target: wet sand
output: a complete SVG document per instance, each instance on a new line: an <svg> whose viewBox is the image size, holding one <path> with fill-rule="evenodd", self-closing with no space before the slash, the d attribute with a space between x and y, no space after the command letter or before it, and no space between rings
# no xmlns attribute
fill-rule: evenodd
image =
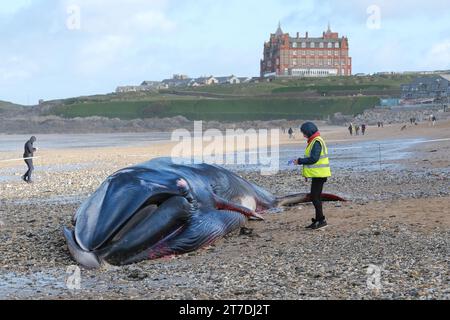
<svg viewBox="0 0 450 320"><path fill-rule="evenodd" d="M47 170L36 171L36 184L28 185L19 182L24 167L21 162L0 162L0 176L8 177L0 183L0 298L9 299L242 299L450 299L448 280L450 225L450 140L417 143L407 147L407 157L382 161L387 165L380 170L365 170L364 159L351 163L352 153L361 151L349 149L349 166L336 169L325 190L347 197L350 201L342 204L327 203L324 209L331 227L323 231L313 232L303 229L313 215L313 207L309 205L295 206L277 214L268 214L265 222L248 222L246 235L233 234L203 250L175 258L144 262L122 268L108 267L95 271L81 270L81 290L68 290L66 268L74 264L69 255L61 232L62 226L69 225L71 216L81 203L108 175L121 168L155 157L170 154L173 143L163 142L146 146L75 149L43 150L34 164ZM381 129L370 127L367 136L349 137L345 128L331 127L321 130L326 139L335 146L381 141L418 139L424 141L450 138L450 122L432 128L425 124L402 131L398 125ZM240 172L242 176L279 195L307 191L310 185L304 182L299 171L287 168L275 175L266 177L252 171ZM381 290L368 289L367 284L369 264L381 267ZM302 150L304 146L303 140L290 141L283 135L282 141L287 147ZM18 157L16 152L0 152L0 160Z"/></svg>

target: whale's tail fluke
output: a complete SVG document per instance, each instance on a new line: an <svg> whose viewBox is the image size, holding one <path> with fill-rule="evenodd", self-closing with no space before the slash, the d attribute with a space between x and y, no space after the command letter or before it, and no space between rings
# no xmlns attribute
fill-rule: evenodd
<svg viewBox="0 0 450 320"><path fill-rule="evenodd" d="M277 198L277 207L288 206L290 206L302 203L307 203L312 201L311 196L309 193L298 193L300 194L295 194ZM331 194L323 193L321 196L322 201L338 201L345 202L348 201L339 196Z"/></svg>

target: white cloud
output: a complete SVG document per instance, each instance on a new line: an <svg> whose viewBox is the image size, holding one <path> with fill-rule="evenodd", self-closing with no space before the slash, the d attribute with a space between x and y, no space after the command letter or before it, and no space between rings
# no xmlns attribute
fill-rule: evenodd
<svg viewBox="0 0 450 320"><path fill-rule="evenodd" d="M145 12L140 12L132 16L128 23L131 26L139 30L154 31L152 30L172 31L176 28L176 23L167 18L167 17L163 12L153 11L147 11Z"/></svg>
<svg viewBox="0 0 450 320"><path fill-rule="evenodd" d="M446 10L445 1L429 0L425 3L421 0L412 0L408 3L398 0L267 0L262 2L255 0L73 0L33 0L30 4L7 14L1 12L7 3L0 5L0 36L2 43L0 54L0 99L17 101L23 98L22 87L24 81L32 82L40 97L47 98L106 92L110 92L119 84L139 84L143 79L152 80L164 79L174 73L186 73L192 76L204 74L222 74L255 75L259 74L259 61L262 56L263 44L276 29L277 22L281 20L284 31L292 33L309 31L312 36L320 35L330 20L333 30L349 37L355 72L373 72L386 70L438 69L449 68L449 57L450 11ZM369 30L366 25L368 17L366 8L373 4L381 6L382 28L378 30ZM80 7L81 29L72 31L67 28L67 8L72 4Z"/></svg>
<svg viewBox="0 0 450 320"><path fill-rule="evenodd" d="M14 82L27 80L32 78L39 70L39 66L32 61L22 56L12 56L12 57L1 59L0 66L0 81L5 83L10 82Z"/></svg>
<svg viewBox="0 0 450 320"><path fill-rule="evenodd" d="M31 0L17 0L13 1L4 1L0 2L0 14L11 14L16 12L23 8L28 6L31 4Z"/></svg>
<svg viewBox="0 0 450 320"><path fill-rule="evenodd" d="M168 1L164 0L128 0L124 6L124 1L114 0L81 0L75 1L69 0L65 0L65 7L75 6L79 7L82 27L81 31L90 34L96 34L129 33L171 31L176 24L167 17L166 13Z"/></svg>
<svg viewBox="0 0 450 320"><path fill-rule="evenodd" d="M96 74L105 70L106 68L110 67L120 59L120 57L126 56L134 41L129 37L117 35L107 35L100 37L96 37L86 43L80 51L79 60L77 71L82 74L89 75Z"/></svg>
<svg viewBox="0 0 450 320"><path fill-rule="evenodd" d="M424 67L426 69L450 69L450 38L443 41L435 44L434 44L429 51L426 57Z"/></svg>

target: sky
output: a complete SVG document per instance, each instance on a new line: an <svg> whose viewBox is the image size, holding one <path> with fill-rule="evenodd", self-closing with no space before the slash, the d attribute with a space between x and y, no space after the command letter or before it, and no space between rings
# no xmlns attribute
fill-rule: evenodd
<svg viewBox="0 0 450 320"><path fill-rule="evenodd" d="M409 71L450 69L450 12L447 1L434 0L333 0L128 0L17 0L0 2L0 100L24 104L36 104L39 99L46 100L112 92L120 85L137 85L146 80L161 80L180 73L195 77L206 75L258 76L264 43L276 29L280 21L284 31L294 36L298 32L304 35L308 31L311 36L320 36L330 22L332 30L349 38L350 55L353 59L353 73L371 73L383 71Z"/></svg>

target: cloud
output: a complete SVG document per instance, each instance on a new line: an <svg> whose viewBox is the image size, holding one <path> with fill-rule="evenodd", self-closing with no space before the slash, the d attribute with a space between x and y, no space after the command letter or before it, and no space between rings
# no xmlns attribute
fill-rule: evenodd
<svg viewBox="0 0 450 320"><path fill-rule="evenodd" d="M4 1L0 2L0 14L4 14L4 15L8 14L12 14L31 4L31 0L17 0L13 1Z"/></svg>
<svg viewBox="0 0 450 320"><path fill-rule="evenodd" d="M126 56L127 52L133 43L132 39L124 36L116 35L108 35L101 37L96 37L86 43L81 49L79 55L79 62L76 70L83 75L89 75L96 74L109 68L115 64L121 56Z"/></svg>
<svg viewBox="0 0 450 320"><path fill-rule="evenodd" d="M39 71L39 67L34 63L26 58L22 56L13 56L0 60L0 82L17 82L32 79L35 74Z"/></svg>
<svg viewBox="0 0 450 320"><path fill-rule="evenodd" d="M428 69L443 69L450 70L450 38L441 42L434 44L426 55L425 62L423 65L423 68Z"/></svg>
<svg viewBox="0 0 450 320"><path fill-rule="evenodd" d="M448 48L450 29L450 12L443 1L429 0L425 3L420 0L412 0L407 3L399 0L265 0L216 0L108 0L20 0L20 5L1 3L0 8L0 36L2 43L0 54L0 100L24 101L23 87L24 81L32 83L37 97L46 99L114 91L116 85L137 84L144 80L160 80L174 73L186 73L192 76L207 74L223 75L232 73L245 76L259 75L259 61L262 57L263 44L276 29L277 24L281 19L283 31L292 33L309 31L311 36L321 35L330 20L332 29L349 37L355 72L373 72L387 70L443 69L449 66ZM367 27L367 8L375 3L381 10L381 30L372 30ZM73 18L67 10L71 5L80 8L80 30L67 28L68 19Z"/></svg>

